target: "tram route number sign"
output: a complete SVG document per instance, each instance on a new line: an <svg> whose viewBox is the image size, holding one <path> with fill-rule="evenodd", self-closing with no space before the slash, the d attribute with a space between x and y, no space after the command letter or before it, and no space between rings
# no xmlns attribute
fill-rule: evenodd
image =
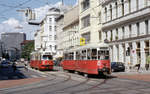
<svg viewBox="0 0 150 94"><path fill-rule="evenodd" d="M85 38L80 38L80 45L83 46L85 45Z"/></svg>

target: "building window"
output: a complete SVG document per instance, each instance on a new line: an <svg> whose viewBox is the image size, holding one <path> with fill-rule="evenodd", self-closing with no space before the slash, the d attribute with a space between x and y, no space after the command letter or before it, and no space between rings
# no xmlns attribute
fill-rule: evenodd
<svg viewBox="0 0 150 94"><path fill-rule="evenodd" d="M81 37L85 38L85 42L87 45L90 41L90 32L86 33L81 35L83 36Z"/></svg>
<svg viewBox="0 0 150 94"><path fill-rule="evenodd" d="M52 50L52 45L49 45L51 52Z"/></svg>
<svg viewBox="0 0 150 94"><path fill-rule="evenodd" d="M101 23L101 12L99 12L98 15L99 19L99 23Z"/></svg>
<svg viewBox="0 0 150 94"><path fill-rule="evenodd" d="M148 26L149 24L147 19L145 22L146 32L147 35L148 33L149 27Z"/></svg>
<svg viewBox="0 0 150 94"><path fill-rule="evenodd" d="M139 0L136 0L136 10L140 9L139 8Z"/></svg>
<svg viewBox="0 0 150 94"><path fill-rule="evenodd" d="M110 5L110 18L112 21L112 5Z"/></svg>
<svg viewBox="0 0 150 94"><path fill-rule="evenodd" d="M116 11L116 19L118 16L118 5L116 1L115 5Z"/></svg>
<svg viewBox="0 0 150 94"><path fill-rule="evenodd" d="M122 10L122 17L124 14L124 0L121 0L121 4Z"/></svg>
<svg viewBox="0 0 150 94"><path fill-rule="evenodd" d="M118 29L116 29L116 37L115 37L117 41L118 39Z"/></svg>
<svg viewBox="0 0 150 94"><path fill-rule="evenodd" d="M55 44L55 49L56 51L57 47Z"/></svg>
<svg viewBox="0 0 150 94"><path fill-rule="evenodd" d="M89 15L87 16L86 16L81 19L82 27L83 28L90 26L90 15Z"/></svg>
<svg viewBox="0 0 150 94"><path fill-rule="evenodd" d="M49 26L49 31L52 31L52 26Z"/></svg>
<svg viewBox="0 0 150 94"><path fill-rule="evenodd" d="M49 22L51 23L52 22L52 18L49 18Z"/></svg>
<svg viewBox="0 0 150 94"><path fill-rule="evenodd" d="M56 25L54 29L56 29L53 31L57 31L57 26Z"/></svg>
<svg viewBox="0 0 150 94"><path fill-rule="evenodd" d="M103 31L99 31L99 39L101 42L102 38L102 33L101 32Z"/></svg>
<svg viewBox="0 0 150 94"><path fill-rule="evenodd" d="M57 36L55 34L54 40L58 39L57 38Z"/></svg>
<svg viewBox="0 0 150 94"><path fill-rule="evenodd" d="M140 34L140 30L139 23L136 23L137 31L137 36L141 35Z"/></svg>
<svg viewBox="0 0 150 94"><path fill-rule="evenodd" d="M49 40L52 40L52 35L50 35L49 38Z"/></svg>
<svg viewBox="0 0 150 94"><path fill-rule="evenodd" d="M112 41L113 39L113 34L111 29L110 33L111 32L110 40Z"/></svg>
<svg viewBox="0 0 150 94"><path fill-rule="evenodd" d="M107 22L107 8L105 6L105 14L104 12L105 16L105 22Z"/></svg>
<svg viewBox="0 0 150 94"><path fill-rule="evenodd" d="M131 0L128 0L129 8L129 14L131 11Z"/></svg>
<svg viewBox="0 0 150 94"><path fill-rule="evenodd" d="M125 30L123 26L122 28L122 39L126 38L125 37Z"/></svg>
<svg viewBox="0 0 150 94"><path fill-rule="evenodd" d="M81 2L82 10L83 11L89 8L90 6L90 0L83 0L82 4Z"/></svg>
<svg viewBox="0 0 150 94"><path fill-rule="evenodd" d="M133 26L129 25L129 37L133 36L131 35L132 33L132 27Z"/></svg>
<svg viewBox="0 0 150 94"><path fill-rule="evenodd" d="M146 8L148 4L148 0L144 0L144 5Z"/></svg>

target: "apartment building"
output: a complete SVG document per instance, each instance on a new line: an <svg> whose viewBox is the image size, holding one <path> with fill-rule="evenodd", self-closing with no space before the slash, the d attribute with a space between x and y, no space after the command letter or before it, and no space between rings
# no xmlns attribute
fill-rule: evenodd
<svg viewBox="0 0 150 94"><path fill-rule="evenodd" d="M149 46L150 44L150 0L108 0L101 2L103 9L102 7L103 19L103 40L108 42L108 43L110 47L110 51L111 61L115 61L124 62L126 66L134 66L136 63L141 61L141 67L145 67L146 59L150 52Z"/></svg>
<svg viewBox="0 0 150 94"><path fill-rule="evenodd" d="M26 41L26 34L22 32L4 32L2 33L1 34L1 43L2 43L4 47L3 48L4 52L3 50L4 53L8 53L11 60L12 59L19 59L21 54L21 44L25 39Z"/></svg>
<svg viewBox="0 0 150 94"><path fill-rule="evenodd" d="M46 53L48 53L54 55L57 53L56 50L57 49L56 42L56 27L57 29L56 22L56 18L60 16L61 14L61 13L60 9L53 7L54 8L50 8L45 17L40 24L41 29L39 35L40 33L41 45L41 52Z"/></svg>
<svg viewBox="0 0 150 94"><path fill-rule="evenodd" d="M64 19L64 15L60 15L56 20L57 25L56 29L57 27L56 32L56 36L57 44L56 42L57 46L57 51L59 54L60 55L56 57L63 57L63 45L62 47L63 43L62 39L64 38L63 33Z"/></svg>
<svg viewBox="0 0 150 94"><path fill-rule="evenodd" d="M39 30L37 30L34 35L34 50L36 51L41 49L41 33L40 35L41 31Z"/></svg>
<svg viewBox="0 0 150 94"><path fill-rule="evenodd" d="M101 10L100 1L98 0L79 0L79 24L80 22L79 27L79 31L81 32L79 32L82 38L85 38L86 47L88 45L94 44L92 45L100 43L102 39L101 28L102 27L101 22Z"/></svg>
<svg viewBox="0 0 150 94"><path fill-rule="evenodd" d="M79 7L78 5L74 7L73 8L64 14L64 21L63 32L64 40L63 38L62 43L61 47L62 46L64 51L73 49L79 46L80 45L80 41L79 26Z"/></svg>

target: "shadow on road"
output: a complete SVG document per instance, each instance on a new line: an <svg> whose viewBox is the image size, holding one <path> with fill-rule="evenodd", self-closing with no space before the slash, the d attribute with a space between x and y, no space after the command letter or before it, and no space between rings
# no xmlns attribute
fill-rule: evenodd
<svg viewBox="0 0 150 94"><path fill-rule="evenodd" d="M22 66L16 67L18 68L14 71L12 67L10 66L8 67L4 67L2 68L1 66L0 71L0 81L3 80L12 80L23 79L28 78L21 72L20 68L25 68Z"/></svg>

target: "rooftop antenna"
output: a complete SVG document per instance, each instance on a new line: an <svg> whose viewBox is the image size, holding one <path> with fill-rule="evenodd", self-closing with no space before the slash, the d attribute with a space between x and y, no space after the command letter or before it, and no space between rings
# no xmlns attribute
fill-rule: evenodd
<svg viewBox="0 0 150 94"><path fill-rule="evenodd" d="M64 1L62 0L62 5L64 5Z"/></svg>
<svg viewBox="0 0 150 94"><path fill-rule="evenodd" d="M49 4L48 0L47 0L46 4L49 5Z"/></svg>

